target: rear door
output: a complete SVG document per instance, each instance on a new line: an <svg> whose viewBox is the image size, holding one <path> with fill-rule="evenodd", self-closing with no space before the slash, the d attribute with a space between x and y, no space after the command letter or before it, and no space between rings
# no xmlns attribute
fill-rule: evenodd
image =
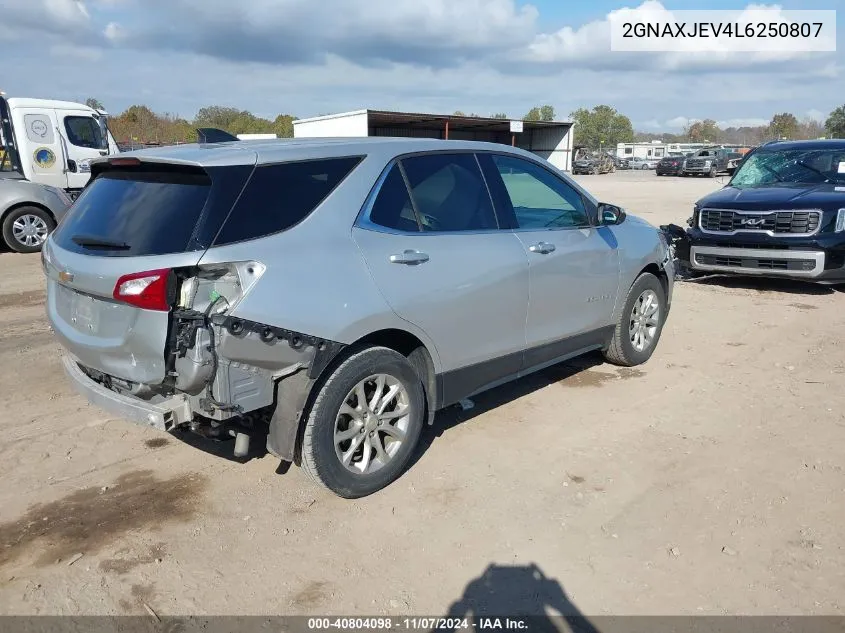
<svg viewBox="0 0 845 633"><path fill-rule="evenodd" d="M529 303L526 328L527 348L524 364L530 368L591 345L601 339L611 322L619 285L619 260L617 243L610 228L593 226L585 200L577 190L554 172L532 161L511 155L491 154L482 159L498 205L502 207L529 260Z"/></svg>
<svg viewBox="0 0 845 633"><path fill-rule="evenodd" d="M528 296L528 261L522 245L511 231L501 231L476 157L470 153L434 153L405 158L391 167L353 232L379 289L393 310L402 318L422 329L435 344L444 369L443 404L448 404L502 378L518 373L525 344L525 324Z"/></svg>
<svg viewBox="0 0 845 633"><path fill-rule="evenodd" d="M49 320L62 345L83 365L131 382L157 384L165 378L165 351L170 308L150 300L158 290L170 290L172 269L196 265L204 250L213 238L251 171L252 165L225 168L221 171L166 164L143 163L104 171L85 189L47 243L42 255L47 278L47 308ZM115 299L117 286L122 286L124 299Z"/></svg>

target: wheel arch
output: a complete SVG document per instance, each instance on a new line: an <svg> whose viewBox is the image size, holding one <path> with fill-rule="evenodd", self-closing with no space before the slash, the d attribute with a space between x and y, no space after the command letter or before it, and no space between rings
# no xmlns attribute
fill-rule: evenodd
<svg viewBox="0 0 845 633"><path fill-rule="evenodd" d="M0 212L0 243L12 250L17 250L13 245L8 243L3 234L5 230L5 224L10 215L17 210L24 208L31 208L39 210L47 214L47 215L53 223L53 229L59 223L53 212L45 205L35 201L25 200L19 200L9 205ZM48 225L48 231L52 230Z"/></svg>
<svg viewBox="0 0 845 633"><path fill-rule="evenodd" d="M276 385L276 408L270 423L267 448L270 453L286 461L301 463L301 452L305 426L309 413L320 390L332 372L353 354L369 347L386 347L406 356L423 384L426 402L425 416L429 424L433 423L437 400L437 373L434 355L427 345L416 335L406 330L393 327L373 331L348 344L331 359L317 376L309 379L306 371L279 380Z"/></svg>
<svg viewBox="0 0 845 633"><path fill-rule="evenodd" d="M638 272L631 285L633 285L640 276L645 273L649 273L657 277L663 287L664 295L668 297L669 287L669 280L665 270L653 262L648 264Z"/></svg>
<svg viewBox="0 0 845 633"><path fill-rule="evenodd" d="M378 346L392 349L406 357L417 373L424 386L428 410L427 415L430 424L433 420L437 398L437 387L435 359L429 347L416 335L406 330L393 327L375 331L361 337L348 347L341 356L345 356L363 348ZM327 367L323 374L331 368Z"/></svg>
<svg viewBox="0 0 845 633"><path fill-rule="evenodd" d="M31 207L39 209L47 213L53 221L54 223L58 223L54 213L45 205L35 201L28 201L24 200L13 203L0 212L0 223L4 222L7 216L14 211L23 207Z"/></svg>

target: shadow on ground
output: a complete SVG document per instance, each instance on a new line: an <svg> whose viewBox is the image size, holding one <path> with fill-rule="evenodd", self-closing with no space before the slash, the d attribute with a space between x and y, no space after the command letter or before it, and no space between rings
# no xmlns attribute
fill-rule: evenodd
<svg viewBox="0 0 845 633"><path fill-rule="evenodd" d="M501 629L509 629L506 619L516 623L522 618L527 618L525 629L532 631L571 631L575 633L598 633L598 629L578 609L570 599L559 582L552 578L548 578L536 564L520 566L490 564L479 577L468 583L462 596L450 605L446 619L474 618L475 622L489 618L502 618ZM460 628L456 625L451 631Z"/></svg>
<svg viewBox="0 0 845 633"><path fill-rule="evenodd" d="M605 363L602 354L595 352L554 366L482 393L472 398L473 408L464 411L460 406L453 406L438 412L433 425L424 428L415 454L409 465L409 469L420 459L436 440L455 427L482 414L556 383L570 384L575 387L584 386L597 386L609 378L614 380L617 375L594 372L593 368ZM618 375L635 377L639 370L629 370L624 374Z"/></svg>
<svg viewBox="0 0 845 633"><path fill-rule="evenodd" d="M600 353L593 353L549 368L483 393L473 398L473 408L464 411L460 406L453 406L438 412L433 425L424 427L418 446L407 469L412 467L432 445L435 440L454 427L479 415L553 384L560 383L575 387L597 386L608 380L640 376L640 371L636 369L619 370L616 374L592 371L594 367L601 365L604 361ZM213 456L239 463L270 456L266 449L266 432L257 429L253 431L248 455L239 459L233 455L234 442L230 439L212 440L186 430L176 430L171 432L176 439ZM290 464L282 462L277 472L282 475L290 468Z"/></svg>

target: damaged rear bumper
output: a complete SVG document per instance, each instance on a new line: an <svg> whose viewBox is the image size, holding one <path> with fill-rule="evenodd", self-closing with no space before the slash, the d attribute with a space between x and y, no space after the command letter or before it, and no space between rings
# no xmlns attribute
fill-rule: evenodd
<svg viewBox="0 0 845 633"><path fill-rule="evenodd" d="M148 402L136 397L123 395L111 390L89 377L80 367L73 357L65 355L62 360L65 371L74 389L91 403L108 412L136 423L165 431L170 431L180 424L190 421L192 413L188 399L181 395L176 395L157 403Z"/></svg>

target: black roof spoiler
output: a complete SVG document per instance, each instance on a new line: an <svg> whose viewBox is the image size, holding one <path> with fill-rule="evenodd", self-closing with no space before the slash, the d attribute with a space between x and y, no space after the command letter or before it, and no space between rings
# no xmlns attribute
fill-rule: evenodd
<svg viewBox="0 0 845 633"><path fill-rule="evenodd" d="M235 136L222 130L215 128L197 128L198 142L202 144L213 143L218 143L236 141L240 140Z"/></svg>

